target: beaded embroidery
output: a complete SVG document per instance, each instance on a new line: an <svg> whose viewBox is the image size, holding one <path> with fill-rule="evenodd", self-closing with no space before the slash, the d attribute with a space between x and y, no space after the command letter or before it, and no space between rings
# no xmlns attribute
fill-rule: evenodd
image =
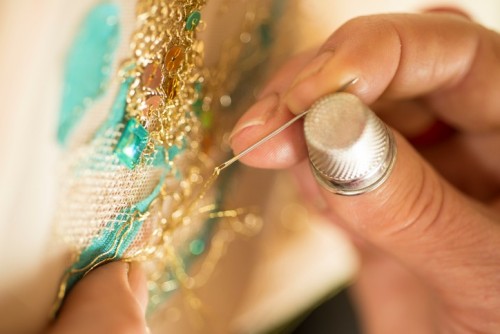
<svg viewBox="0 0 500 334"><path fill-rule="evenodd" d="M213 157L207 154L214 139L214 106L220 101L220 109L232 104L227 92L235 89L225 82L230 76L229 68L234 64L244 48L230 49L233 59L222 57L214 71L203 65L203 45L196 35L202 25L201 13L205 0L138 0L137 5L137 25L131 39L131 56L121 63L118 75L120 83L108 117L88 142L70 152L56 218L59 235L73 248L74 258L63 279L59 294L59 303L78 280L100 264L119 259L127 261L145 261L152 295L150 306L152 310L180 286L187 291L203 283L213 270L214 264L222 254L228 236L214 237L209 250L207 240L213 233L216 222L223 217L237 218L241 215L247 215L239 230L248 232L259 229L259 218L245 210L219 211L223 198L223 192L216 189L205 189L203 185L214 166ZM196 278L188 277L186 271L193 259L207 250L207 264ZM254 14L245 29L255 29L264 19ZM101 6L112 4L106 3L95 6L91 13ZM101 80L99 84L102 93L105 82ZM219 190L228 182L222 179ZM75 70L67 66L67 71Z"/></svg>

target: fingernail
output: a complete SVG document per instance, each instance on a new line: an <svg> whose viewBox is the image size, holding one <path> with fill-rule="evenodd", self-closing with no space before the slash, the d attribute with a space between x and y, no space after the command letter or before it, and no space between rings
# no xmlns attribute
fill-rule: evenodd
<svg viewBox="0 0 500 334"><path fill-rule="evenodd" d="M304 80L319 72L324 66L333 56L333 51L324 51L309 63L297 76L290 87L290 89L294 87Z"/></svg>
<svg viewBox="0 0 500 334"><path fill-rule="evenodd" d="M229 142L231 143L233 138L244 130L251 127L264 125L274 113L279 103L279 98L278 94L274 93L256 102L243 116L237 123L234 128L229 137Z"/></svg>

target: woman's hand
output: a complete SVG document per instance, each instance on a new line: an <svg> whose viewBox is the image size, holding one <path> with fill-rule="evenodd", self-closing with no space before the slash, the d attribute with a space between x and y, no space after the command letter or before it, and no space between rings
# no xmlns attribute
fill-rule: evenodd
<svg viewBox="0 0 500 334"><path fill-rule="evenodd" d="M346 90L358 96L394 128L398 151L395 167L387 181L376 190L356 197L341 197L319 188L310 174L301 122L296 123L274 139L241 159L245 164L265 168L291 168L311 203L325 203L321 209L352 235L361 250L363 264L355 289L355 296L368 333L500 333L500 36L460 15L443 13L428 13L419 15L383 15L357 18L349 22L336 31L317 52L302 55L290 61L270 82L261 94L261 98L242 118L236 126L231 137L232 148L238 153L310 106L317 99L336 90L354 78L359 79ZM416 150L406 139L418 137L435 123L443 121L457 131L452 137Z"/></svg>
<svg viewBox="0 0 500 334"><path fill-rule="evenodd" d="M71 290L65 301L55 322L48 330L49 334L70 333L147 333L145 318L145 311L148 300L145 277L137 263L114 262L102 266L92 271Z"/></svg>

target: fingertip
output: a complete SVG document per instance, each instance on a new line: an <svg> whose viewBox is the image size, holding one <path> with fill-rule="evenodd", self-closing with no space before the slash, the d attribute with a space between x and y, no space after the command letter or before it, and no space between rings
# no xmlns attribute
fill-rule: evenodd
<svg viewBox="0 0 500 334"><path fill-rule="evenodd" d="M129 266L127 263L117 262L113 262L98 267L87 274L67 293L62 306L55 321L51 327L50 333L66 333L73 328L75 333L85 332L89 328L97 326L105 326L106 324L101 317L96 317L94 323L88 323L88 318L96 315L100 315L115 305L115 301L119 299L120 292L129 285L126 278Z"/></svg>
<svg viewBox="0 0 500 334"><path fill-rule="evenodd" d="M146 326L144 312L147 299L145 288L145 279L137 265L116 261L98 267L83 278L69 293L56 320L49 329L49 333L144 333Z"/></svg>
<svg viewBox="0 0 500 334"><path fill-rule="evenodd" d="M298 115L309 109L316 101L329 94L337 92L347 92L356 95L364 101L363 94L364 89L362 89L363 85L362 80L352 72L348 72L344 75L340 75L335 77L326 75L326 78L322 78L320 74L310 77L299 83L288 91L283 100L285 105L293 114Z"/></svg>
<svg viewBox="0 0 500 334"><path fill-rule="evenodd" d="M286 94L284 98L284 102L289 109L292 113L297 115L303 112L309 108L314 102L317 99L323 95L320 91L321 85L325 85L327 83L319 83L313 76L301 81L296 83Z"/></svg>
<svg viewBox="0 0 500 334"><path fill-rule="evenodd" d="M259 101L253 105L237 123L230 137L230 145L235 155L237 155L251 147L257 144L255 148L240 158L241 162L252 167L274 169L280 169L290 167L305 157L306 149L303 137L302 121L299 119L271 137L267 137L272 134L293 119L294 115L290 111L283 103L279 95L274 93Z"/></svg>
<svg viewBox="0 0 500 334"><path fill-rule="evenodd" d="M303 137L302 122L297 122L272 139L240 158L241 162L251 167L271 169L281 169L290 167L303 160L306 155L306 147L303 141ZM246 128L232 138L231 145L235 156L251 146L256 143L275 128L267 125Z"/></svg>
<svg viewBox="0 0 500 334"><path fill-rule="evenodd" d="M246 129L254 127L263 125L275 114L277 109L279 105L280 99L278 93L271 93L266 96L260 99L252 106L248 110L238 121L234 127L229 137L229 141L232 146L233 139Z"/></svg>

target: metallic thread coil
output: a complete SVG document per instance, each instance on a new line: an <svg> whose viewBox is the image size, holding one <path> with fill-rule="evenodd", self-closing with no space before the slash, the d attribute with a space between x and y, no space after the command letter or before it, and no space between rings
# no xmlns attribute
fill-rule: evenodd
<svg viewBox="0 0 500 334"><path fill-rule="evenodd" d="M354 95L346 93L335 93L319 100L312 106L305 119L304 126L305 137L309 153L309 158L316 178L331 191L346 195L360 194L373 189L386 179L394 163L396 150L392 134L385 124L365 105Z"/></svg>

